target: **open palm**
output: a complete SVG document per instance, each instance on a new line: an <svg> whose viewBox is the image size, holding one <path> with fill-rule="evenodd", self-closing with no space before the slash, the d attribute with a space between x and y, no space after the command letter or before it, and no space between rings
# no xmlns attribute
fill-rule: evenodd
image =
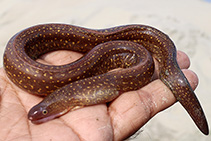
<svg viewBox="0 0 211 141"><path fill-rule="evenodd" d="M32 124L27 118L27 113L31 108L42 100L42 98L35 95L29 94L15 86L6 76L4 69L1 67L0 72L0 140L54 140L61 140L63 141L68 140L75 141L79 140L96 141L118 140L122 140L128 137L140 128L157 113L170 106L176 101L173 95L167 87L159 80L155 80L146 86L138 90L125 93L120 96L111 103L107 105L103 104L92 106L88 106L68 113L61 117L39 125ZM68 51L58 51L47 54L39 61L44 63L57 65L67 63L76 59L81 55ZM197 76L191 71L186 69L191 65L188 58L184 53L180 52L178 54L178 62L183 71L194 89L195 89L198 83Z"/></svg>

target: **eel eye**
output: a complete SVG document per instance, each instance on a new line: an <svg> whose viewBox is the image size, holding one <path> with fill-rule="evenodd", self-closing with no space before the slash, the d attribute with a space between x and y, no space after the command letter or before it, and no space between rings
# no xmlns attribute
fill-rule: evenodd
<svg viewBox="0 0 211 141"><path fill-rule="evenodd" d="M42 113L44 115L45 115L49 112L47 110L43 110Z"/></svg>

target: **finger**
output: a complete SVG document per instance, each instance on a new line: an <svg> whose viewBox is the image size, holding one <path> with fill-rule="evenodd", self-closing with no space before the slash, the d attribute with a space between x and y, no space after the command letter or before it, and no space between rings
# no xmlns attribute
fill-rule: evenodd
<svg viewBox="0 0 211 141"><path fill-rule="evenodd" d="M177 51L177 62L178 64L181 69L185 69L189 68L190 64L190 60L188 56L187 57L187 53L186 55L185 53L181 51ZM153 81L154 80L160 77L158 77L159 75L159 71L160 73L159 68L159 64L157 60L155 59L154 58L155 66L155 72L153 77Z"/></svg>
<svg viewBox="0 0 211 141"><path fill-rule="evenodd" d="M195 75L197 74L193 72L193 71L185 69L182 70L186 77L187 77L190 84L194 91L198 85L199 81L197 80L199 80L197 75Z"/></svg>
<svg viewBox="0 0 211 141"><path fill-rule="evenodd" d="M122 95L118 98L112 103L111 104L109 108L109 111L111 118L114 131L114 139L117 140L122 140L127 137L131 135L135 132L141 127L151 118L157 113L170 106L176 102L175 98L169 89L159 80L158 80L153 81L153 82L137 91L129 92L126 93ZM196 74L191 71L187 70L184 70L184 73L187 77L190 82L191 86L195 89L198 83L198 79L196 75Z"/></svg>
<svg viewBox="0 0 211 141"><path fill-rule="evenodd" d="M188 69L190 66L190 60L188 56L187 57L187 53L186 55L185 53L181 51L177 51L177 61L181 69Z"/></svg>

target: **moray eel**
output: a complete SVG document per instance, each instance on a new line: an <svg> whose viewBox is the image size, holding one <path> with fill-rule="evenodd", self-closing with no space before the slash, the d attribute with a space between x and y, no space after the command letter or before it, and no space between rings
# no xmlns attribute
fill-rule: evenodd
<svg viewBox="0 0 211 141"><path fill-rule="evenodd" d="M12 37L8 43L4 55L4 66L7 75L10 80L19 87L30 93L36 94L42 96L47 96L42 101L31 109L28 114L28 118L35 124L42 123L62 115L68 112L83 106L109 102L113 100L124 92L138 89L152 81L152 76L154 72L154 65L152 55L159 63L159 77L162 81L172 92L177 99L187 111L197 126L205 135L209 134L207 121L201 106L189 83L179 67L176 60L176 49L174 44L170 38L162 32L152 27L144 25L126 25L105 29L95 30L71 25L61 24L44 24L31 27L21 31ZM56 66L45 65L37 62L38 57L44 54L56 50L71 50L86 54L83 57L72 63L66 65ZM116 68L121 68L117 70L112 70Z"/></svg>

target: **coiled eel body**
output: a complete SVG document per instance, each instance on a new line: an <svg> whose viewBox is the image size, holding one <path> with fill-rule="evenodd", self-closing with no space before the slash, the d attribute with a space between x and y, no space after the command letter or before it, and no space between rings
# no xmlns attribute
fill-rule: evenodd
<svg viewBox="0 0 211 141"><path fill-rule="evenodd" d="M74 109L79 106L83 106L109 102L113 100L124 92L138 89L149 83L152 79L154 68L154 64L151 55L159 62L159 77L162 81L172 92L176 98L186 110L200 130L206 135L209 133L208 126L204 113L197 98L194 93L189 83L179 67L176 60L176 49L173 43L169 37L160 31L152 27L144 25L128 25L115 27L107 29L95 30L64 24L44 24L28 28L18 33L11 38L7 45L4 55L4 65L8 78L19 87L30 93L47 96L40 103L32 108L28 114L28 118L34 123L41 123L62 115L69 111ZM42 64L34 61L40 56L48 52L57 50L70 50L85 53L83 57L72 63L60 66L51 66ZM118 70L109 71L116 68L122 68Z"/></svg>

